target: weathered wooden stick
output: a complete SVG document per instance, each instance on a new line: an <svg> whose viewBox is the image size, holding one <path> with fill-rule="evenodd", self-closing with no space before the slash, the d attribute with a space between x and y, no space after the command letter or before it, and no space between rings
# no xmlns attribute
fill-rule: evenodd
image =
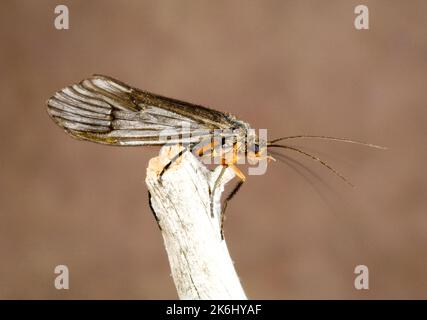
<svg viewBox="0 0 427 320"><path fill-rule="evenodd" d="M172 276L180 299L247 299L239 280L225 242L221 239L220 228L221 194L224 189L224 185L234 177L234 173L231 169L227 169L218 184L213 199L213 218L211 214L210 188L211 190L223 167L218 167L213 171L208 170L191 152L185 152L179 160L174 162L163 175L159 177L160 172L169 159L179 152L179 148L163 147L161 156L151 159L147 170L146 183L151 196L151 206L154 211L161 229L172 272Z"/></svg>

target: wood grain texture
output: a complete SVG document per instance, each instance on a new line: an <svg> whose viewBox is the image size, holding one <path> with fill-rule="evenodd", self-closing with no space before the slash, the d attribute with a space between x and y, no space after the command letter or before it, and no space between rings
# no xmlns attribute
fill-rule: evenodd
<svg viewBox="0 0 427 320"><path fill-rule="evenodd" d="M163 164L179 150L164 146L162 154L167 156L161 156L151 159L147 171L146 183L151 195L151 203L157 217L168 256L173 279L180 299L247 299L236 272L225 241L221 239L220 230L220 197L224 189L224 185L234 177L233 170L227 169L220 182L214 196L213 204L214 212L212 217L210 209L210 192L222 168L218 166L214 171L210 171L195 157L189 152L185 152L182 157L171 166L160 179L159 174Z"/></svg>

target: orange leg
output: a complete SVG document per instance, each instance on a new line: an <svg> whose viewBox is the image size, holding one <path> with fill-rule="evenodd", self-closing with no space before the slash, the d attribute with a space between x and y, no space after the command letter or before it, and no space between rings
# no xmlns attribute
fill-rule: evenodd
<svg viewBox="0 0 427 320"><path fill-rule="evenodd" d="M225 200L221 210L220 217L220 227L221 239L224 239L224 231L225 213L228 203L235 195L246 180L245 175L241 171L234 163L238 162L237 161L237 155L235 152L233 155L233 163L227 163L225 158L222 159L223 170L221 171L220 175L214 185L214 188L212 192L212 199L211 203L213 203L213 193L217 186L218 182L221 178L228 166L233 170L236 175L240 180ZM213 210L212 213L213 216Z"/></svg>
<svg viewBox="0 0 427 320"><path fill-rule="evenodd" d="M245 176L237 166L233 164L229 164L228 166L232 169L238 178L243 182L247 181Z"/></svg>
<svg viewBox="0 0 427 320"><path fill-rule="evenodd" d="M212 151L206 154L205 153L207 150L215 148L216 144L217 146L218 141L214 141L205 146L200 147L200 148L195 150L199 157L211 155L212 153Z"/></svg>
<svg viewBox="0 0 427 320"><path fill-rule="evenodd" d="M228 203L234 196L238 191L246 180L246 178L239 168L235 165L234 164L230 164L226 166L229 167L233 170L236 175L240 180L238 183L227 197L225 200L221 210L221 224L220 228L221 232L221 239L224 239L224 231L225 213Z"/></svg>

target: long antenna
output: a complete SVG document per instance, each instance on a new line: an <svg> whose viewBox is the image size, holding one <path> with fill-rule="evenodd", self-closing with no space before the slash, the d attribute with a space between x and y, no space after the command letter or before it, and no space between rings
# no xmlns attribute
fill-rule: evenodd
<svg viewBox="0 0 427 320"><path fill-rule="evenodd" d="M296 135L292 136L287 136L272 140L268 142L268 146L270 146L275 143L281 141L290 139L307 138L311 138L329 140L357 144L378 149L386 150L388 148L381 146L380 146L373 144L355 140L344 138L333 137L329 136L315 135Z"/></svg>
<svg viewBox="0 0 427 320"><path fill-rule="evenodd" d="M292 150L299 153L304 155L318 162L334 173L334 174L340 178L352 187L354 187L354 185L350 182L341 174L336 170L329 165L324 161L318 157L311 154L303 151L297 148L296 148L289 146L277 144L269 144L268 147L275 147Z"/></svg>

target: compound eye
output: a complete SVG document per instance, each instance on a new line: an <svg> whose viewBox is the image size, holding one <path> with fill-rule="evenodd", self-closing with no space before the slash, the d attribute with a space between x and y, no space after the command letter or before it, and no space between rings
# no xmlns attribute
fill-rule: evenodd
<svg viewBox="0 0 427 320"><path fill-rule="evenodd" d="M258 144L255 143L251 145L249 149L254 153L257 154L260 152L260 148Z"/></svg>

